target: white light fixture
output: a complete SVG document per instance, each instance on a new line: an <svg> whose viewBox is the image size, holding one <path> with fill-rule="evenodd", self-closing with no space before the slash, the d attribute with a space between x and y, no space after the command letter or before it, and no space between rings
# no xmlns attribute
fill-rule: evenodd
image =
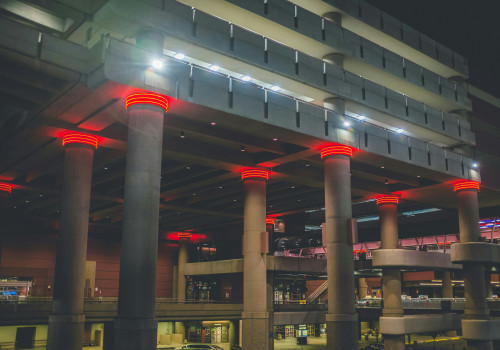
<svg viewBox="0 0 500 350"><path fill-rule="evenodd" d="M346 127L350 127L351 125L348 121L344 121L343 125Z"/></svg>
<svg viewBox="0 0 500 350"><path fill-rule="evenodd" d="M275 85L273 86L271 86L270 90L271 88L271 90L276 92L280 90L280 87Z"/></svg>
<svg viewBox="0 0 500 350"><path fill-rule="evenodd" d="M366 119L367 118L363 115L360 115L356 118L361 121L362 121Z"/></svg>
<svg viewBox="0 0 500 350"><path fill-rule="evenodd" d="M250 81L252 78L250 76L244 75L241 79L246 82Z"/></svg>
<svg viewBox="0 0 500 350"><path fill-rule="evenodd" d="M475 168L478 168L479 164L476 162L474 162L472 166Z"/></svg>
<svg viewBox="0 0 500 350"><path fill-rule="evenodd" d="M406 130L399 128L395 130L395 132L400 134L404 132Z"/></svg>
<svg viewBox="0 0 500 350"><path fill-rule="evenodd" d="M161 69L163 66L163 61L159 59L154 59L151 64L153 68L157 69Z"/></svg>
<svg viewBox="0 0 500 350"><path fill-rule="evenodd" d="M177 53L174 55L174 59L175 58L179 60L181 60L185 58L185 55L182 53Z"/></svg>
<svg viewBox="0 0 500 350"><path fill-rule="evenodd" d="M208 68L211 70L215 72L219 71L220 70L220 66L216 65L212 65Z"/></svg>

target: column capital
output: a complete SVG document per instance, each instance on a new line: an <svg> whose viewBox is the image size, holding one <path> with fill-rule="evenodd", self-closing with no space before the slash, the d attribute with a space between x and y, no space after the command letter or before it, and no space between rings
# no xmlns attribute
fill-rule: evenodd
<svg viewBox="0 0 500 350"><path fill-rule="evenodd" d="M274 225L275 223L275 218L266 218L266 224L270 224Z"/></svg>
<svg viewBox="0 0 500 350"><path fill-rule="evenodd" d="M127 111L131 106L144 104L147 105L153 105L162 108L166 113L168 110L168 101L166 97L162 95L154 93L137 93L129 95L126 99L126 104L125 104Z"/></svg>
<svg viewBox="0 0 500 350"><path fill-rule="evenodd" d="M69 144L84 144L89 145L95 148L96 150L98 147L98 138L94 136L83 134L75 133L71 133L73 134L67 134L63 136L62 140L62 144L63 146L67 146Z"/></svg>
<svg viewBox="0 0 500 350"><path fill-rule="evenodd" d="M454 183L453 184L454 191L457 192L464 190L472 190L478 192L480 191L480 182L469 180L461 180Z"/></svg>
<svg viewBox="0 0 500 350"><path fill-rule="evenodd" d="M249 168L242 170L241 175L242 180L251 179L261 179L268 180L269 178L269 171L256 168Z"/></svg>
<svg viewBox="0 0 500 350"><path fill-rule="evenodd" d="M398 196L390 195L381 195L376 197L376 202L377 206L388 205L392 205L397 206L399 203L399 198Z"/></svg>
<svg viewBox="0 0 500 350"><path fill-rule="evenodd" d="M12 191L12 185L10 184L4 183L0 183L0 191L2 192L6 192L10 194Z"/></svg>
<svg viewBox="0 0 500 350"><path fill-rule="evenodd" d="M329 156L336 155L344 155L350 157L352 157L353 151L355 148L349 146L343 145L332 145L324 147L321 150L321 158L323 159Z"/></svg>

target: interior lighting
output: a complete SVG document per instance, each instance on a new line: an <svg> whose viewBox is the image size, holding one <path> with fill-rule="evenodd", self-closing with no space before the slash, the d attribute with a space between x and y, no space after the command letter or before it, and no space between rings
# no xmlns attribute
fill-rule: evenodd
<svg viewBox="0 0 500 350"><path fill-rule="evenodd" d="M10 193L12 192L12 185L4 183L0 183L0 191L2 191Z"/></svg>
<svg viewBox="0 0 500 350"><path fill-rule="evenodd" d="M185 55L182 53L177 53L174 55L174 59L175 58L179 60L181 60L185 58Z"/></svg>
<svg viewBox="0 0 500 350"><path fill-rule="evenodd" d="M163 61L159 59L155 59L151 62L151 66L156 69L159 69L163 68Z"/></svg>
<svg viewBox="0 0 500 350"><path fill-rule="evenodd" d="M376 201L377 205L381 205L388 204L396 205L399 204L399 197L395 196L385 195L381 195L376 198Z"/></svg>
<svg viewBox="0 0 500 350"><path fill-rule="evenodd" d="M360 115L356 118L361 121L362 121L366 119L366 117L362 115Z"/></svg>
<svg viewBox="0 0 500 350"><path fill-rule="evenodd" d="M265 224L273 224L275 223L275 219L271 218L266 218L265 222L267 223Z"/></svg>
<svg viewBox="0 0 500 350"><path fill-rule="evenodd" d="M269 172L265 170L257 169L246 169L242 171L242 180L249 178L262 178L268 180L269 178Z"/></svg>
<svg viewBox="0 0 500 350"><path fill-rule="evenodd" d="M96 148L97 150L98 144L98 139L95 137L90 135L80 134L68 134L64 136L63 135L62 145L64 146L67 144L72 143L76 143L87 144Z"/></svg>
<svg viewBox="0 0 500 350"><path fill-rule="evenodd" d="M396 129L395 132L399 134L404 133L405 130L400 128Z"/></svg>
<svg viewBox="0 0 500 350"><path fill-rule="evenodd" d="M321 158L324 158L331 155L345 155L351 157L352 157L353 152L353 148L349 146L339 145L334 145L332 146L328 146L321 149Z"/></svg>
<svg viewBox="0 0 500 350"><path fill-rule="evenodd" d="M351 125L348 121L344 121L343 125L346 127L350 127Z"/></svg>
<svg viewBox="0 0 500 350"><path fill-rule="evenodd" d="M462 190L468 190L470 189L480 191L480 183L476 181L466 180L461 180L463 181L459 181L453 184L455 193L456 192Z"/></svg>
<svg viewBox="0 0 500 350"><path fill-rule="evenodd" d="M213 65L209 66L209 69L215 72L219 71L220 70L220 66L216 65Z"/></svg>
<svg viewBox="0 0 500 350"><path fill-rule="evenodd" d="M158 94L150 93L138 93L130 95L126 98L126 110L131 106L139 104L148 104L155 105L162 108L167 112L168 108L168 102L166 97Z"/></svg>
<svg viewBox="0 0 500 350"><path fill-rule="evenodd" d="M275 85L273 86L271 86L270 90L271 88L271 90L276 92L280 90L280 87Z"/></svg>
<svg viewBox="0 0 500 350"><path fill-rule="evenodd" d="M246 82L250 81L252 78L250 76L244 75L241 79Z"/></svg>
<svg viewBox="0 0 500 350"><path fill-rule="evenodd" d="M475 168L479 168L477 167L479 166L477 162L474 162L472 166Z"/></svg>

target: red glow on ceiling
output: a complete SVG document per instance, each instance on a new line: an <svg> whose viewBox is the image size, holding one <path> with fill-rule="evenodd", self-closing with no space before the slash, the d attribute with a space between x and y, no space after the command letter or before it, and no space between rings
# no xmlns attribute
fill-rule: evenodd
<svg viewBox="0 0 500 350"><path fill-rule="evenodd" d="M166 234L166 239L168 240L177 241L187 239L194 243L198 243L206 239L207 237L206 235L187 232L170 232Z"/></svg>
<svg viewBox="0 0 500 350"><path fill-rule="evenodd" d="M98 144L98 139L95 137L90 135L82 134L67 134L63 136L62 145L64 146L67 144L74 143L87 144L92 146L96 148L97 150Z"/></svg>
<svg viewBox="0 0 500 350"><path fill-rule="evenodd" d="M275 219L273 218L266 218L265 222L267 223L265 224L273 224L275 223Z"/></svg>
<svg viewBox="0 0 500 350"><path fill-rule="evenodd" d="M477 190L479 193L480 189L480 183L476 181L464 180L461 181L459 181L453 184L455 193L456 192L462 190Z"/></svg>
<svg viewBox="0 0 500 350"><path fill-rule="evenodd" d="M389 204L394 205L398 205L399 203L399 197L395 196L385 195L381 195L383 196L378 196L376 199L376 204L379 205Z"/></svg>
<svg viewBox="0 0 500 350"><path fill-rule="evenodd" d="M129 95L126 99L126 109L133 105L142 104L148 104L155 105L162 108L167 112L168 110L168 102L166 97L162 95L151 93L137 93Z"/></svg>
<svg viewBox="0 0 500 350"><path fill-rule="evenodd" d="M241 176L242 180L244 180L250 178L262 178L266 180L270 179L269 178L269 171L258 169L246 169L242 171L242 175Z"/></svg>
<svg viewBox="0 0 500 350"><path fill-rule="evenodd" d="M12 185L4 183L0 183L0 191L2 191L6 192L11 193L12 189Z"/></svg>
<svg viewBox="0 0 500 350"><path fill-rule="evenodd" d="M345 155L351 157L352 157L353 152L354 148L349 146L341 145L334 145L330 146L327 146L321 149L321 157L322 159L329 156L334 155Z"/></svg>

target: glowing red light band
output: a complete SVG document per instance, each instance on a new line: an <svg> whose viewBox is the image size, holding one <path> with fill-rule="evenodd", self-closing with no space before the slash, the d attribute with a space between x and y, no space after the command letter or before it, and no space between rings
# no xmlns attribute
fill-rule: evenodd
<svg viewBox="0 0 500 350"><path fill-rule="evenodd" d="M335 155L345 155L351 157L352 157L353 152L353 148L348 146L339 145L335 145L333 146L328 146L322 149L321 150L321 157L322 159L328 156Z"/></svg>
<svg viewBox="0 0 500 350"><path fill-rule="evenodd" d="M0 191L2 191L6 192L11 193L12 189L12 185L4 183L0 183Z"/></svg>
<svg viewBox="0 0 500 350"><path fill-rule="evenodd" d="M92 146L96 148L97 150L98 144L98 140L96 137L88 135L82 134L70 134L63 136L62 146L63 145L64 147L66 144L73 143L87 144Z"/></svg>
<svg viewBox="0 0 500 350"><path fill-rule="evenodd" d="M385 205L383 204L398 205L399 203L399 198L396 196L392 196L386 195L388 196L380 196L376 198L376 201L377 205Z"/></svg>
<svg viewBox="0 0 500 350"><path fill-rule="evenodd" d="M275 219L271 218L266 218L265 222L267 223L265 224L273 224L275 223Z"/></svg>
<svg viewBox="0 0 500 350"><path fill-rule="evenodd" d="M476 181L463 180L456 183L454 183L454 191L456 192L462 190L470 190L468 189L480 191L480 183Z"/></svg>
<svg viewBox="0 0 500 350"><path fill-rule="evenodd" d="M242 180L249 178L262 178L266 180L270 179L269 178L269 172L265 170L255 169L247 169L242 171L242 177L241 175Z"/></svg>
<svg viewBox="0 0 500 350"><path fill-rule="evenodd" d="M152 93L139 93L130 95L126 99L126 109L133 105L142 104L146 104L155 105L162 108L167 112L168 110L168 102L165 96L160 95Z"/></svg>

